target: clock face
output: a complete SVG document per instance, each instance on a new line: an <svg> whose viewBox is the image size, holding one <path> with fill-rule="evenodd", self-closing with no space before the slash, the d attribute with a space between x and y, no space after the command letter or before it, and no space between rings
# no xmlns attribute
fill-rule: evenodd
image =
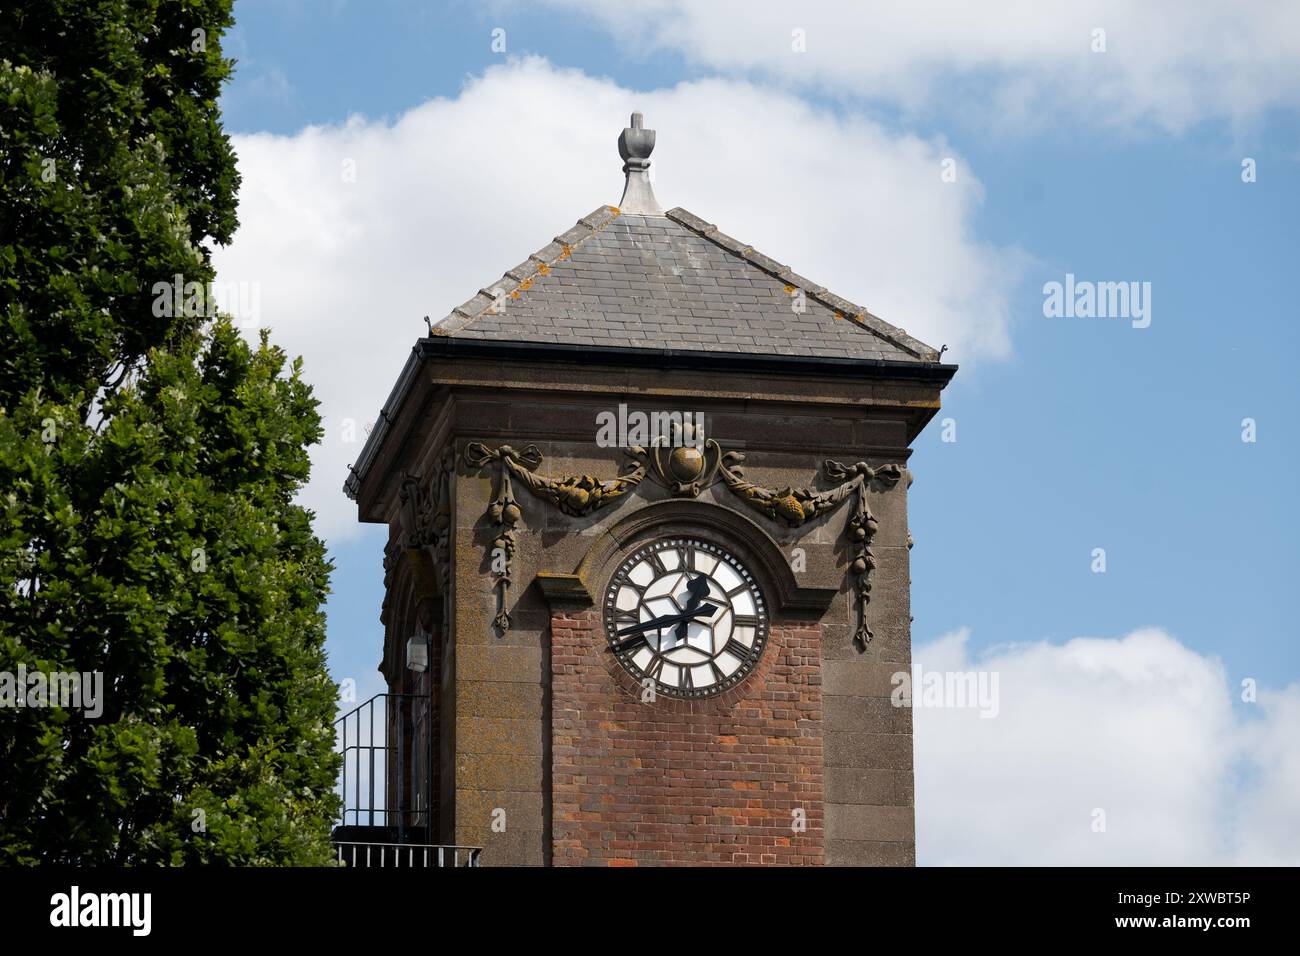
<svg viewBox="0 0 1300 956"><path fill-rule="evenodd" d="M714 695L735 686L756 666L767 639L768 623L765 601L755 579L739 560L717 545L692 538L672 538L644 545L623 561L613 575L604 598L604 622L607 639L619 662L639 681L654 679L658 692L679 699Z"/></svg>

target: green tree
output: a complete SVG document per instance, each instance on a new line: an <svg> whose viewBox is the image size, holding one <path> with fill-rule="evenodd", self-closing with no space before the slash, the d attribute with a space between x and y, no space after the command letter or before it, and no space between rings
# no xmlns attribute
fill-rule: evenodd
<svg viewBox="0 0 1300 956"><path fill-rule="evenodd" d="M0 862L313 864L328 861L337 762L332 726L337 691L325 667L323 606L331 566L311 527L312 514L292 502L309 472L308 447L322 436L316 402L299 368L266 338L252 348L225 318L154 307L156 282L210 282L208 242L226 242L233 231L237 175L215 100L231 65L220 56L219 35L230 23L229 0L36 0L14 4L0 23L0 226L0 283L4 344L0 365L0 674L103 673L102 715L55 707L0 707Z"/></svg>
<svg viewBox="0 0 1300 956"><path fill-rule="evenodd" d="M197 327L196 316L154 314L152 285L178 275L203 284L213 279L206 242L228 243L234 231L238 172L215 100L233 65L221 55L220 34L231 25L231 0L10 0L0 21L0 285L4 289L0 361L0 405L36 386L58 400L79 392L88 403L101 387L116 385L150 348Z"/></svg>

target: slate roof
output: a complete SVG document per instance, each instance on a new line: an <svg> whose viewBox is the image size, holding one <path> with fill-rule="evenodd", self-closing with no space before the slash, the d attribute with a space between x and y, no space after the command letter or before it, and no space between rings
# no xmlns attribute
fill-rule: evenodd
<svg viewBox="0 0 1300 956"><path fill-rule="evenodd" d="M681 208L670 209L664 216L621 214L617 208L604 205L431 327L432 336L608 348L668 348L690 351L937 363L940 353L888 323L731 237ZM801 314L791 307L797 290L803 289L807 308Z"/></svg>

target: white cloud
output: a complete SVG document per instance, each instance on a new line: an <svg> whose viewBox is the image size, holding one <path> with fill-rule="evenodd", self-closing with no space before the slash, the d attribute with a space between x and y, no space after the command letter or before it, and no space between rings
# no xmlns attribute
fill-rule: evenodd
<svg viewBox="0 0 1300 956"><path fill-rule="evenodd" d="M1261 692L1257 705L1236 704L1241 692L1218 661L1193 652L1159 629L1145 628L1118 640L1079 638L1058 646L1041 643L999 647L973 660L964 629L917 648L914 655L924 670L989 671L999 674L999 715L984 720L975 709L918 708L914 713L918 862L932 865L1195 865L1300 863L1300 702L1300 683L1275 693ZM1105 811L1105 832L1093 832L1094 810Z"/></svg>
<svg viewBox="0 0 1300 956"><path fill-rule="evenodd" d="M354 118L342 127L310 127L293 136L262 134L234 137L242 177L239 233L215 258L221 282L259 282L260 323L272 328L274 341L303 358L321 400L328 430L303 501L319 513L318 530L336 544L356 530L355 509L339 489L364 440L360 427L374 420L414 342L425 333L422 315L437 320L599 205L618 202L623 182L615 142L632 109L641 109L659 135L652 174L664 207L682 206L931 344L952 346L946 361L1007 353L1008 297L1021 256L979 244L970 225L981 198L979 183L959 158L957 183L940 182L940 161L953 153L943 144L888 133L863 117L821 112L793 96L734 81L709 80L641 94L534 58L498 66L467 85L457 98L426 102L391 123ZM341 441L344 418L358 422L358 442ZM346 161L355 162L356 182L344 182Z"/></svg>
<svg viewBox="0 0 1300 956"><path fill-rule="evenodd" d="M1243 5L1204 0L1044 2L1037 0L985 4L946 0L847 3L842 0L806 0L798 5L778 0L643 0L632 8L619 0L552 0L596 18L633 49L665 48L681 52L688 60L727 73L753 73L841 95L863 96L923 111L943 106L1006 122L1090 119L1104 125L1146 122L1173 131L1209 117L1245 122L1271 107L1300 105L1300 6L1284 0ZM793 52L792 30L806 31L806 53ZM1093 30L1105 30L1105 53L1093 53Z"/></svg>

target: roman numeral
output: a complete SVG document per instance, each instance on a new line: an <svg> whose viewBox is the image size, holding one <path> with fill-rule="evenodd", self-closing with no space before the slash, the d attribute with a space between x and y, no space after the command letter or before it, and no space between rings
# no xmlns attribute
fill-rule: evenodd
<svg viewBox="0 0 1300 956"><path fill-rule="evenodd" d="M648 559L657 576L661 576L667 573L667 568L663 562L658 552L652 552Z"/></svg>
<svg viewBox="0 0 1300 956"><path fill-rule="evenodd" d="M743 662L749 661L753 655L753 650L733 638L729 639L723 650L730 653Z"/></svg>
<svg viewBox="0 0 1300 956"><path fill-rule="evenodd" d="M658 681L661 676L664 664L664 659L660 656L656 655L643 671L645 676Z"/></svg>
<svg viewBox="0 0 1300 956"><path fill-rule="evenodd" d="M713 671L716 682L720 684L724 681L725 678L723 673L714 660L710 660L709 664Z"/></svg>
<svg viewBox="0 0 1300 956"><path fill-rule="evenodd" d="M693 684L692 671L690 667L682 664L679 668L680 679L679 677L679 689L693 689Z"/></svg>
<svg viewBox="0 0 1300 956"><path fill-rule="evenodd" d="M648 641L644 632L638 634L630 635L615 645L616 650L620 653L633 653L642 646L648 646Z"/></svg>

